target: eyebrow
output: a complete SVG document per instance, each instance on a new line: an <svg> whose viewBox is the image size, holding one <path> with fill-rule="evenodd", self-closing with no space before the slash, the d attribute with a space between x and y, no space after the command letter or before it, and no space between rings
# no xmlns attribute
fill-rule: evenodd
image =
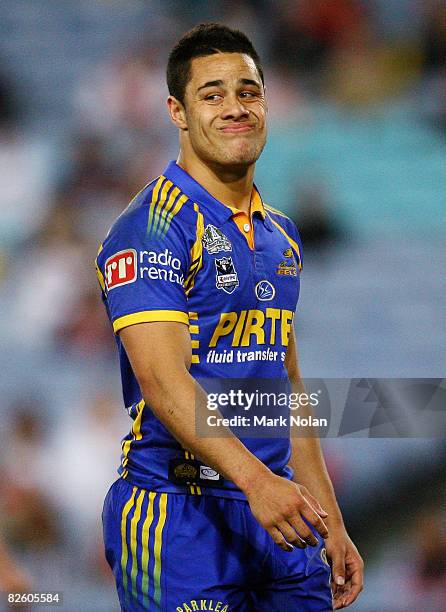
<svg viewBox="0 0 446 612"><path fill-rule="evenodd" d="M197 91L199 91L206 88L213 87L223 86L224 84L225 83L221 80L212 80L214 81L209 81L204 84L197 89ZM238 80L239 83L245 85L251 85L256 87L260 90L260 85L257 81L250 79L243 78Z"/></svg>

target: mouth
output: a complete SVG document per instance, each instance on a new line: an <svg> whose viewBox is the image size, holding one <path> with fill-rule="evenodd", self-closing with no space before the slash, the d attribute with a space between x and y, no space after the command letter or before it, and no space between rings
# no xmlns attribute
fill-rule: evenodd
<svg viewBox="0 0 446 612"><path fill-rule="evenodd" d="M233 134L237 134L249 132L254 130L254 125L245 123L232 123L225 126L219 129L224 133Z"/></svg>

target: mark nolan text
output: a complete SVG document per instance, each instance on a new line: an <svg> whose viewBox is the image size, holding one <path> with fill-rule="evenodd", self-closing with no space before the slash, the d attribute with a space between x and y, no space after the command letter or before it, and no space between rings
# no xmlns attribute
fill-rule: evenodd
<svg viewBox="0 0 446 612"><path fill-rule="evenodd" d="M249 417L237 415L229 418L220 417L216 415L211 415L207 417L207 425L211 427L269 427L273 428L278 427L287 427L291 426L302 427L328 427L328 420L325 418L317 418L312 416L304 417L291 415L288 417L282 415L278 417L257 416Z"/></svg>

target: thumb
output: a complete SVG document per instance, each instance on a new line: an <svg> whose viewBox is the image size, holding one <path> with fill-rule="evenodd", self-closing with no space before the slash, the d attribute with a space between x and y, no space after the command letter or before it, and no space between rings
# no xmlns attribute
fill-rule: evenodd
<svg viewBox="0 0 446 612"><path fill-rule="evenodd" d="M341 555L335 555L337 556L332 558L332 581L336 587L342 590L342 588L345 584L345 567L344 560Z"/></svg>

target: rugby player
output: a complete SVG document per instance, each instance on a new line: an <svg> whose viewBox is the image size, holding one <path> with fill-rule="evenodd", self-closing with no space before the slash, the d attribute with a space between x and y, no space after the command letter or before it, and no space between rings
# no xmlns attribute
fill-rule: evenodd
<svg viewBox="0 0 446 612"><path fill-rule="evenodd" d="M125 405L134 422L129 435L123 439L119 478L111 487L104 502L103 521L106 556L114 574L122 610L213 611L326 611L351 605L363 587L363 561L347 533L316 437L241 440L227 430L222 437L198 436L196 430L196 406L206 405L206 393L197 381L204 378L289 379L297 392L304 392L298 366L293 319L299 292L302 249L297 229L288 217L264 203L253 181L254 168L265 144L267 109L262 68L257 54L246 35L218 24L201 24L183 36L170 53L167 70L168 112L180 135L178 161L169 163L162 175L144 187L117 219L99 250L96 267L106 309L113 327L119 351Z"/></svg>

